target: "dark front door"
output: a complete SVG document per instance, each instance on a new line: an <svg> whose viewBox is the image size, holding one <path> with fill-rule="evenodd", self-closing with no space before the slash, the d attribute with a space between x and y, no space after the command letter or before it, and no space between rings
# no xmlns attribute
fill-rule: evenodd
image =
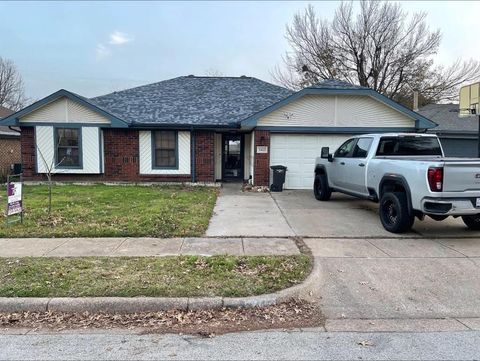
<svg viewBox="0 0 480 361"><path fill-rule="evenodd" d="M222 179L243 179L243 136L234 134L224 134L223 137L222 160L223 164L223 172Z"/></svg>

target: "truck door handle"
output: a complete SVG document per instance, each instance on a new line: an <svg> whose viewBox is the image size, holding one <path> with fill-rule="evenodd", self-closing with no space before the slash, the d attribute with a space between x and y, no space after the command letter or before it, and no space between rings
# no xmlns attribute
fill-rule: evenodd
<svg viewBox="0 0 480 361"><path fill-rule="evenodd" d="M358 166L363 167L365 167L365 164L363 163L359 163Z"/></svg>
<svg viewBox="0 0 480 361"><path fill-rule="evenodd" d="M345 165L345 162L340 162L340 165Z"/></svg>

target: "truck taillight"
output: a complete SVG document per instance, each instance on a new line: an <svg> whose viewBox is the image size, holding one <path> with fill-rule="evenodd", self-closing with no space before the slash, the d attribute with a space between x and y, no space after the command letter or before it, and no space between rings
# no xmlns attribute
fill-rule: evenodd
<svg viewBox="0 0 480 361"><path fill-rule="evenodd" d="M443 188L443 168L429 168L428 171L428 181L430 189L433 192L441 192Z"/></svg>

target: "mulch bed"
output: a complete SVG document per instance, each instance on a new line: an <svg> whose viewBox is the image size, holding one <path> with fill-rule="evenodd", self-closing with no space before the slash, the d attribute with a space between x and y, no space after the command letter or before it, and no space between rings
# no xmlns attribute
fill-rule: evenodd
<svg viewBox="0 0 480 361"><path fill-rule="evenodd" d="M302 301L293 301L272 306L246 309L232 309L187 311L175 310L151 313L115 314L100 313L96 314L84 313L58 313L50 312L0 313L0 328L4 329L25 328L43 330L59 331L73 329L138 329L143 333L178 333L195 334L210 338L218 334L239 331L247 331L265 329L286 329L323 326L324 318L316 305Z"/></svg>

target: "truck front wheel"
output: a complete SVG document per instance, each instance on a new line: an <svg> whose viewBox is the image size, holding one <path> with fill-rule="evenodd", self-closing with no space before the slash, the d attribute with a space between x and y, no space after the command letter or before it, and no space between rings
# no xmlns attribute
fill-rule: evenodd
<svg viewBox="0 0 480 361"><path fill-rule="evenodd" d="M413 226L415 218L408 210L408 202L406 194L403 192L387 192L382 197L380 201L380 219L384 228L388 231L394 233L403 233L409 231Z"/></svg>
<svg viewBox="0 0 480 361"><path fill-rule="evenodd" d="M322 175L318 174L315 176L314 185L314 194L316 199L322 201L326 201L330 199L332 193L330 188L328 184L328 181L326 175Z"/></svg>
<svg viewBox="0 0 480 361"><path fill-rule="evenodd" d="M480 214L476 214L478 215L465 216L461 216L463 221L469 229L474 230L480 230Z"/></svg>

